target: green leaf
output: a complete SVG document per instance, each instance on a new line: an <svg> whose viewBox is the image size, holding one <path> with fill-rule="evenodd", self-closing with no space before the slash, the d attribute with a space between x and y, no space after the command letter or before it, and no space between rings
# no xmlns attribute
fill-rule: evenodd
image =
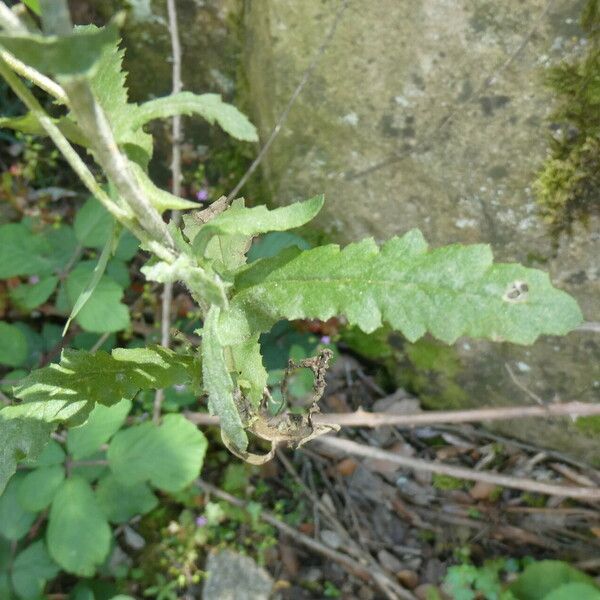
<svg viewBox="0 0 600 600"><path fill-rule="evenodd" d="M47 132L32 113L28 113L24 115L16 117L4 117L0 118L0 128L6 128L15 130L27 134L47 137ZM52 121L58 128L71 142L87 148L89 146L89 142L78 126L69 117L61 117L57 119L52 119Z"/></svg>
<svg viewBox="0 0 600 600"><path fill-rule="evenodd" d="M159 188L154 184L144 170L140 166L135 163L131 163L130 166L142 190L150 202L161 214L167 210L177 210L198 209L198 203L183 199Z"/></svg>
<svg viewBox="0 0 600 600"><path fill-rule="evenodd" d="M16 471L17 462L26 458L35 459L40 455L49 439L53 426L35 419L26 419L18 418L14 419L6 418L5 409L0 410L0 493L1 495L9 479Z"/></svg>
<svg viewBox="0 0 600 600"><path fill-rule="evenodd" d="M22 473L17 473L10 481L0 498L0 535L9 540L14 541L21 539L29 530L36 518L36 513L27 511L20 505L18 498L18 490L24 476Z"/></svg>
<svg viewBox="0 0 600 600"><path fill-rule="evenodd" d="M208 311L204 324L202 336L202 369L204 389L208 395L208 407L211 414L219 416L222 434L240 451L246 451L248 441L234 398L234 385L224 357L224 350L218 335L217 328L220 312L219 307L213 306Z"/></svg>
<svg viewBox="0 0 600 600"><path fill-rule="evenodd" d="M116 282L106 275L101 275L92 292L81 307L76 317L76 321L84 330L99 333L119 331L128 327L130 323L129 308L121 302L123 290ZM92 270L97 266L92 263L80 263L68 276L66 284L67 295L71 304L75 306L78 300L84 292L88 291L98 273L92 276Z"/></svg>
<svg viewBox="0 0 600 600"><path fill-rule="evenodd" d="M96 452L105 443L122 427L131 408L132 402L125 398L111 406L104 406L98 403L91 412L85 424L69 430L67 440L67 447L69 452L75 460L88 457Z"/></svg>
<svg viewBox="0 0 600 600"><path fill-rule="evenodd" d="M37 15L39 16L41 14L39 0L22 0L25 5Z"/></svg>
<svg viewBox="0 0 600 600"><path fill-rule="evenodd" d="M56 466L41 467L27 473L23 478L18 489L18 498L21 505L25 510L36 512L40 511L48 507L52 501L56 493L65 477L65 472L63 466L56 465Z"/></svg>
<svg viewBox="0 0 600 600"><path fill-rule="evenodd" d="M99 506L95 496L89 484L79 477L73 477L63 482L55 497L51 507L46 537L50 556L67 572L83 577L92 577L97 567L104 561L110 549L111 529Z"/></svg>
<svg viewBox="0 0 600 600"><path fill-rule="evenodd" d="M575 300L567 294L552 287L547 274L515 264L493 264L490 247L482 245L465 246L455 245L428 251L421 233L414 229L401 238L392 238L380 248L370 238L341 249L336 245L327 245L303 252L295 249L286 250L274 258L257 261L239 272L234 283L235 294L230 301L230 310L224 313L219 333L224 344L232 344L267 330L280 319L314 318L326 320L335 315L344 315L350 325L357 325L368 334L386 322L413 342L428 332L444 342L452 343L461 335L524 344L532 344L540 334L562 335L576 327L582 320L581 312Z"/></svg>
<svg viewBox="0 0 600 600"><path fill-rule="evenodd" d="M33 234L23 223L13 223L0 226L0 279L24 275L34 275L45 276L62 269L72 256L75 250L77 242L70 227L62 226L55 228L48 228L41 233Z"/></svg>
<svg viewBox="0 0 600 600"><path fill-rule="evenodd" d="M310 244L303 238L295 234L288 232L280 232L274 231L263 236L254 243L247 255L248 262L253 262L261 258L269 258L278 254L286 248L293 247L297 247L304 251L311 248Z"/></svg>
<svg viewBox="0 0 600 600"><path fill-rule="evenodd" d="M75 234L80 244L88 248L103 248L112 235L114 219L99 201L91 196L77 212L74 222L74 228Z"/></svg>
<svg viewBox="0 0 600 600"><path fill-rule="evenodd" d="M53 439L49 439L38 456L34 457L29 457L23 461L24 466L31 468L47 467L50 466L61 465L64 463L66 455L61 445Z"/></svg>
<svg viewBox="0 0 600 600"><path fill-rule="evenodd" d="M16 367L23 365L27 359L27 341L25 336L22 331L13 325L0 321L0 364Z"/></svg>
<svg viewBox="0 0 600 600"><path fill-rule="evenodd" d="M257 409L262 399L264 390L267 384L268 375L263 363L258 336L240 344L231 346L231 356L232 364L230 370L236 373L237 383L245 395L252 401L253 404Z"/></svg>
<svg viewBox="0 0 600 600"><path fill-rule="evenodd" d="M245 207L243 200L236 201L229 208L201 227L193 241L194 250L198 253L202 254L210 238L217 233L226 234L240 234L250 237L272 231L282 231L298 227L312 220L322 208L324 201L324 197L320 195L303 202L299 202L283 207L269 210L263 205L251 208Z"/></svg>
<svg viewBox="0 0 600 600"><path fill-rule="evenodd" d="M148 280L164 283L184 281L194 296L203 298L218 306L227 306L226 285L217 274L210 273L196 264L193 258L185 254L180 254L172 264L160 261L152 265L146 265L140 269Z"/></svg>
<svg viewBox="0 0 600 600"><path fill-rule="evenodd" d="M594 587L594 580L563 561L549 560L544 560L530 564L513 584L508 589L520 600L545 600L549 594L563 585L573 583L586 584Z"/></svg>
<svg viewBox="0 0 600 600"><path fill-rule="evenodd" d="M194 364L193 357L181 355L159 346L131 349L115 349L111 354L101 351L91 354L85 351L63 350L60 364L53 364L33 372L15 388L15 396L24 402L6 407L0 414L6 413L11 416L25 416L44 421L62 421L76 417L86 417L96 403L110 406L116 404L123 398L131 398L141 389L153 389L164 388L191 380Z"/></svg>
<svg viewBox="0 0 600 600"><path fill-rule="evenodd" d="M9 289L9 294L14 304L25 310L30 311L47 301L57 287L59 279L55 276L48 276L34 284L22 284L15 288Z"/></svg>
<svg viewBox="0 0 600 600"><path fill-rule="evenodd" d="M107 454L110 467L115 477L124 484L131 485L149 481L153 486L168 492L177 492L191 483L199 474L202 467L207 445L206 437L189 421L181 415L166 415L161 425L148 422L118 432L111 441Z"/></svg>
<svg viewBox="0 0 600 600"><path fill-rule="evenodd" d="M157 506L158 500L146 483L140 483L127 485L118 480L113 474L106 474L98 483L96 494L100 506L109 521L116 523L123 523L128 521L136 515L144 515Z"/></svg>
<svg viewBox="0 0 600 600"><path fill-rule="evenodd" d="M190 92L181 92L176 94L146 102L139 107L137 114L132 124L132 128L138 128L152 120L168 118L177 115L198 115L204 118L211 124L216 121L222 129L233 137L240 140L254 142L258 141L258 135L255 128L245 115L233 105L223 102L219 94L207 94L197 95Z"/></svg>
<svg viewBox="0 0 600 600"><path fill-rule="evenodd" d="M104 28L93 30L76 30L70 35L62 36L33 34L32 33L13 35L4 32L0 34L0 45L24 63L45 74L68 76L84 75L91 72L96 64L104 47L114 45L118 39L118 26L122 21L122 16L118 15L116 19Z"/></svg>
<svg viewBox="0 0 600 600"><path fill-rule="evenodd" d="M66 322L63 331L63 335L65 335L73 319L78 317L79 314L93 295L100 282L105 271L109 260L114 243L114 236L115 230L114 225L111 221L111 234L107 239L104 247L86 286L77 298ZM69 294L69 288L67 282L67 294Z"/></svg>
<svg viewBox="0 0 600 600"><path fill-rule="evenodd" d="M14 562L12 570L12 582L15 590L19 597L25 600L36 600L41 597L47 581L51 580L58 574L59 570L58 566L54 563L48 554L43 540L38 540L27 547L17 556Z"/></svg>
<svg viewBox="0 0 600 600"><path fill-rule="evenodd" d="M583 583L570 583L568 584L562 585L551 592L542 599L544 600L600 600L600 589L589 584Z"/></svg>

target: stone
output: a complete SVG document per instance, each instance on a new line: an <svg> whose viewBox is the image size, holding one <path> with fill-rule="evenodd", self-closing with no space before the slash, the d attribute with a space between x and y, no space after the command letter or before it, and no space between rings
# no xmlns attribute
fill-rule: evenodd
<svg viewBox="0 0 600 600"><path fill-rule="evenodd" d="M273 199L281 205L325 192L326 203L317 223L330 239L344 244L370 235L380 242L418 226L433 247L455 242L491 244L497 260L515 261L548 271L555 285L576 296L588 321L600 321L599 221L591 216L587 229L577 226L571 235L563 235L556 249L538 210L531 187L549 146L549 117L553 100L543 84L544 70L577 52L581 46L577 22L584 3L558 0L547 10L547 0L493 2L474 0L401 2L381 0L365 10L350 1L330 43L262 165ZM514 384L504 365L509 364L522 383L544 399L597 401L600 393L600 345L592 332L577 331L564 338L544 337L531 347L459 339L450 352L456 366L450 374L434 365L419 374L419 396L429 408L531 404L531 398ZM267 0L245 4L245 67L249 105L264 142L335 19L340 2ZM592 461L600 462L600 447L568 421L522 420L496 426L527 441L565 450ZM406 360L408 346L401 341L397 361Z"/></svg>
<svg viewBox="0 0 600 600"><path fill-rule="evenodd" d="M202 593L202 600L269 600L274 582L268 572L258 566L252 558L227 550L210 554L205 569L208 574Z"/></svg>

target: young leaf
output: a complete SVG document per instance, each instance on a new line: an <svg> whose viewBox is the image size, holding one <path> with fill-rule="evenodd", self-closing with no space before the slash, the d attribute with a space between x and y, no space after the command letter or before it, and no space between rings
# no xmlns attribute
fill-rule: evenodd
<svg viewBox="0 0 600 600"><path fill-rule="evenodd" d="M219 94L207 94L197 95L190 92L181 92L169 96L149 101L139 106L137 113L131 125L134 129L142 126L152 120L168 118L177 115L190 115L195 114L204 118L211 124L216 121L222 129L238 140L254 142L258 141L258 135L255 128L245 115L233 105L223 102Z"/></svg>
<svg viewBox="0 0 600 600"><path fill-rule="evenodd" d="M163 283L181 281L185 282L194 296L203 298L218 306L227 306L226 285L217 274L212 274L197 265L193 258L185 254L180 254L172 264L160 261L152 265L143 266L141 270L148 280Z"/></svg>
<svg viewBox="0 0 600 600"><path fill-rule="evenodd" d="M23 332L15 326L2 321L0 321L0 364L16 367L23 365L26 362L28 345L27 340Z"/></svg>
<svg viewBox="0 0 600 600"><path fill-rule="evenodd" d="M31 311L48 300L56 288L59 280L56 276L48 276L33 284L22 284L15 288L11 288L9 292L12 302L27 311Z"/></svg>
<svg viewBox="0 0 600 600"><path fill-rule="evenodd" d="M5 407L1 413L11 417L26 416L44 421L63 421L77 416L79 420L86 417L96 403L110 406L115 404L123 398L131 398L141 389L152 389L165 388L191 380L194 362L191 357L183 356L159 346L141 349L115 349L111 354L101 351L91 354L85 351L63 350L60 364L53 364L33 372L14 389L16 397L22 399L23 403Z"/></svg>
<svg viewBox="0 0 600 600"><path fill-rule="evenodd" d="M203 384L208 397L208 407L211 414L219 416L222 434L240 451L246 451L248 441L234 398L234 385L224 357L224 350L218 336L217 329L220 312L218 307L214 306L209 309L204 324L202 336L202 362Z"/></svg>
<svg viewBox="0 0 600 600"><path fill-rule="evenodd" d="M140 166L135 163L131 163L130 167L134 174L140 186L150 202L161 214L167 210L177 210L198 209L198 203L181 198L161 189L154 184L144 170Z"/></svg>
<svg viewBox="0 0 600 600"><path fill-rule="evenodd" d="M132 405L131 401L125 398L112 406L104 406L98 403L91 412L85 424L69 430L67 440L67 447L69 452L76 461L88 457L93 454L117 432L123 425Z"/></svg>
<svg viewBox="0 0 600 600"><path fill-rule="evenodd" d="M46 131L32 113L28 113L18 117L4 117L0 118L0 128L8 128L28 134L42 136L47 136ZM61 117L57 119L52 119L53 122L59 129L71 142L84 147L89 147L89 142L78 126L69 117Z"/></svg>
<svg viewBox="0 0 600 600"><path fill-rule="evenodd" d="M0 536L12 541L17 541L26 535L36 518L36 513L27 511L20 504L18 498L18 490L24 476L22 473L18 473L11 479L3 493L0 497Z"/></svg>
<svg viewBox="0 0 600 600"><path fill-rule="evenodd" d="M25 64L45 74L68 76L84 75L92 71L98 60L104 47L114 45L118 39L118 28L122 21L122 15L118 15L112 22L104 28L93 30L76 30L68 36L49 36L31 33L14 35L4 33L0 33L0 45Z"/></svg>
<svg viewBox="0 0 600 600"><path fill-rule="evenodd" d="M75 317L80 326L86 331L101 333L119 331L128 327L130 322L129 311L126 305L122 303L123 289L111 278L101 273L102 263L95 264L91 263L81 263L69 274L66 284L67 296L74 309L80 303ZM104 253L104 259L108 260L108 253Z"/></svg>
<svg viewBox="0 0 600 600"><path fill-rule="evenodd" d="M257 409L263 397L264 390L267 384L268 375L263 363L258 336L240 344L231 346L231 371L235 371L237 378L237 384L251 401Z"/></svg>
<svg viewBox="0 0 600 600"><path fill-rule="evenodd" d="M105 560L110 548L111 532L110 527L99 506L90 485L82 478L74 477L64 481L57 493L51 507L46 537L50 556L67 572L83 577L92 577L97 567Z"/></svg>
<svg viewBox="0 0 600 600"><path fill-rule="evenodd" d="M93 295L98 285L102 278L113 248L115 239L114 238L115 232L114 223L111 222L111 234L106 241L103 249L97 263L94 268L90 278L86 286L80 293L75 302L63 329L62 336L66 334L72 320L78 316L81 311ZM69 285L67 282L67 295L69 295ZM87 320L83 321L89 321L89 316Z"/></svg>
<svg viewBox="0 0 600 600"><path fill-rule="evenodd" d="M326 320L335 315L345 315L351 325L357 325L368 334L387 322L413 342L428 332L443 341L451 344L461 335L524 344L532 344L540 334L560 335L569 332L581 322L582 316L576 301L564 292L552 287L547 274L515 264L493 264L490 247L482 245L465 246L455 245L428 251L421 233L414 229L401 238L392 238L380 248L370 238L341 249L336 245L329 245L302 252L290 248L274 258L257 261L241 271L236 277L229 311L223 314L219 333L224 344L233 344L268 329L280 319L314 318Z"/></svg>
<svg viewBox="0 0 600 600"><path fill-rule="evenodd" d="M65 477L65 471L62 465L42 467L33 470L26 474L21 481L18 491L18 499L21 506L26 510L33 512L37 512L43 510L49 506L53 499L57 491Z"/></svg>
<svg viewBox="0 0 600 600"><path fill-rule="evenodd" d="M181 415L174 414L165 416L160 426L147 422L118 432L111 441L107 454L110 467L115 477L126 486L149 481L153 486L168 492L176 492L188 485L198 476L202 467L207 445L206 437L189 421Z"/></svg>
<svg viewBox="0 0 600 600"><path fill-rule="evenodd" d="M217 233L226 234L240 234L250 237L271 231L282 231L298 227L312 220L322 208L325 198L321 195L302 202L298 202L284 207L269 210L263 205L252 208L245 208L243 200L238 200L229 208L201 227L193 241L194 250L198 253L202 254L210 238Z"/></svg>
<svg viewBox="0 0 600 600"><path fill-rule="evenodd" d="M6 418L5 409L0 411L0 494L2 494L9 479L16 471L17 462L25 458L34 459L40 455L50 438L50 434L53 428L50 424L34 419L26 419L18 418L14 419Z"/></svg>
<svg viewBox="0 0 600 600"><path fill-rule="evenodd" d="M44 540L39 540L26 547L23 551L19 553L14 562L11 576L14 589L18 596L24 600L36 600L41 598L46 582L53 579L58 573L59 569L49 556L45 546Z"/></svg>

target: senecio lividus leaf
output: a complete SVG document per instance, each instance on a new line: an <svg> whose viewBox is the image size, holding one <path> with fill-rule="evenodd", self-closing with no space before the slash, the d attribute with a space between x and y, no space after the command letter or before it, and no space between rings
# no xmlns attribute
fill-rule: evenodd
<svg viewBox="0 0 600 600"><path fill-rule="evenodd" d="M452 343L461 335L522 344L532 344L540 334L563 335L582 323L582 314L575 300L566 293L553 287L546 273L516 264L494 264L491 249L486 245L454 245L430 250L419 230L412 230L402 237L392 238L379 248L371 238L341 248L335 244L304 251L289 249L272 258L259 260L240 270L235 279L229 310L221 315L219 334L223 344L235 344L268 329L280 319L314 318L326 320L335 315L344 315L350 323L369 333L386 323L413 341L428 333L445 342Z"/></svg>

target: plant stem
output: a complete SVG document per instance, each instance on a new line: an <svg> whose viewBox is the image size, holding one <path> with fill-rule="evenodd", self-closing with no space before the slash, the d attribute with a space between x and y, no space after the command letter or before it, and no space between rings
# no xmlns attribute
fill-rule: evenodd
<svg viewBox="0 0 600 600"><path fill-rule="evenodd" d="M66 138L45 111L30 91L14 73L6 62L0 57L0 73L14 92L18 96L39 122L72 168L88 189L105 207L115 218L129 227L131 219L129 214L113 202L96 180L94 176Z"/></svg>
<svg viewBox="0 0 600 600"><path fill-rule="evenodd" d="M175 0L167 0L167 5L169 21L169 28L172 50L172 94L182 91L181 66L182 54L178 26ZM181 195L181 143L183 135L181 115L175 115L172 120L172 149L171 172L172 183L171 190L172 194L178 197ZM164 286L161 301L161 345L168 348L170 344L171 310L173 295L173 282L167 282ZM157 389L155 395L153 410L153 419L157 424L160 419L161 407L164 400L164 389ZM171 219L175 226L179 224L180 215L179 211L174 210L171 215Z"/></svg>

